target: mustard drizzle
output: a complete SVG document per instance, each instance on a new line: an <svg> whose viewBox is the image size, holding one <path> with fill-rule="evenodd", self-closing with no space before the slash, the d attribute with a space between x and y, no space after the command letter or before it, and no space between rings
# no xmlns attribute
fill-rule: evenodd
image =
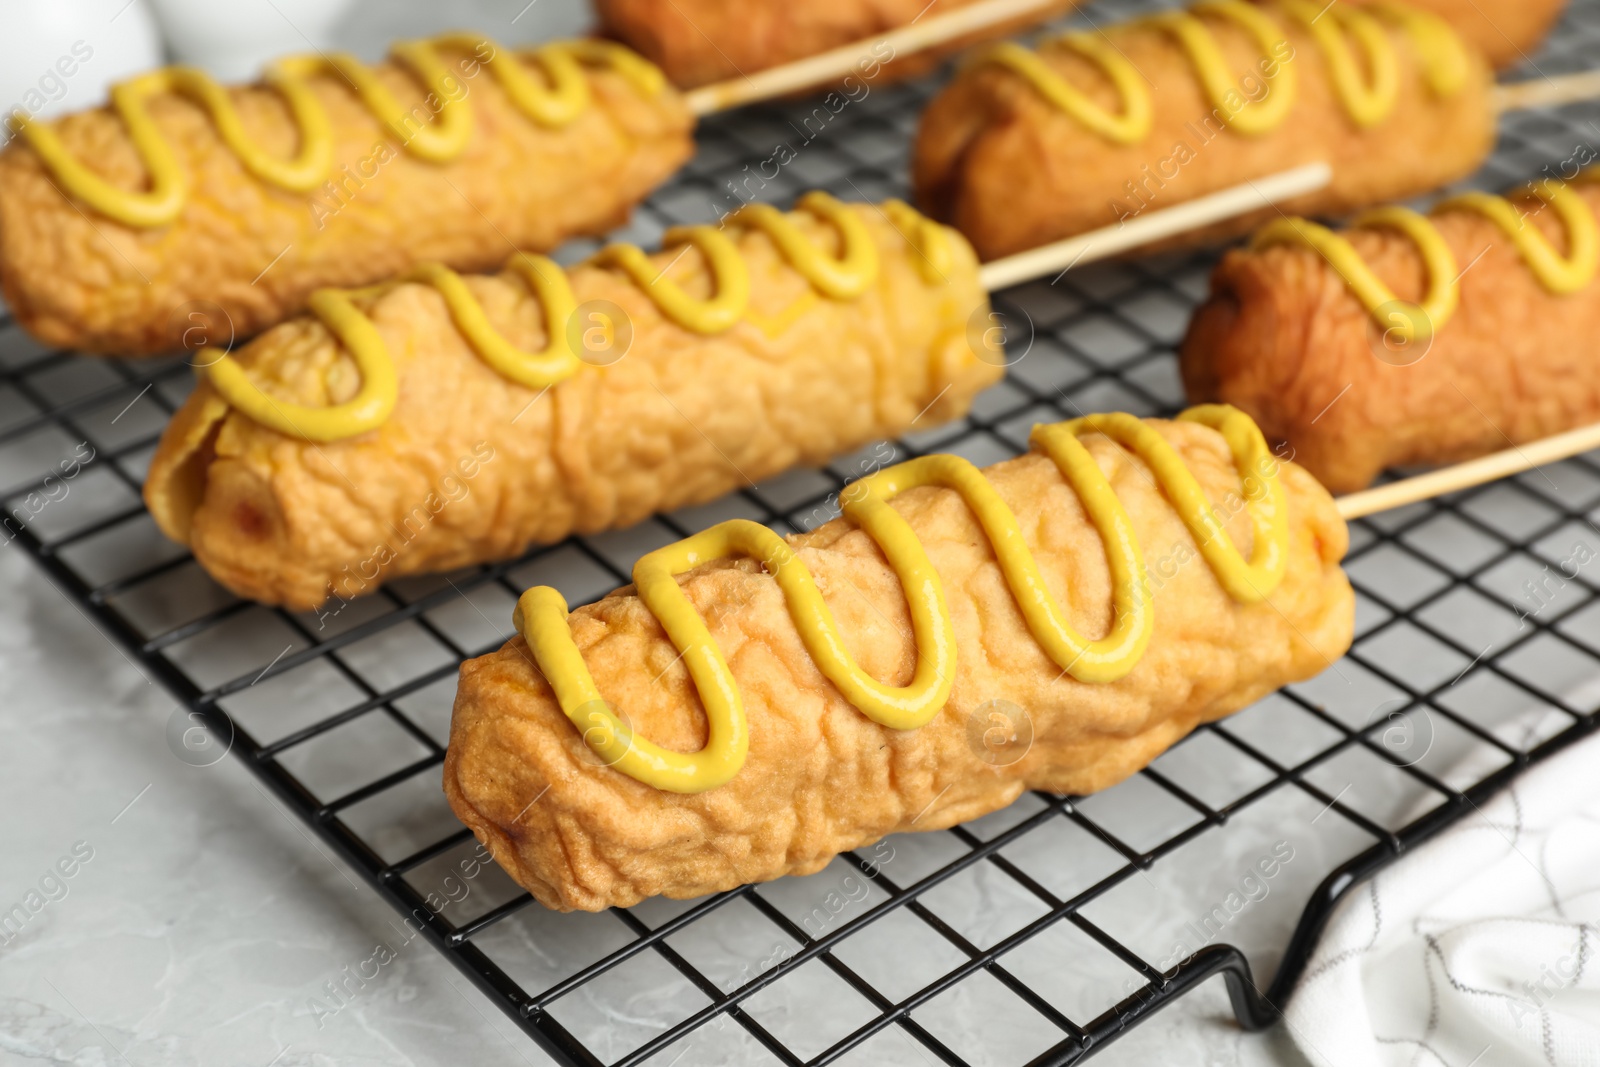
<svg viewBox="0 0 1600 1067"><path fill-rule="evenodd" d="M958 651L942 583L915 532L889 502L905 490L942 485L959 493L982 527L1027 625L1050 659L1079 682L1108 683L1128 675L1143 655L1154 629L1153 605L1143 559L1129 516L1080 436L1101 433L1143 459L1227 593L1240 603L1259 603L1281 583L1288 560L1287 503L1273 458L1258 428L1245 414L1222 404L1189 409L1178 417L1221 432L1240 471L1255 543L1247 562L1223 529L1197 481L1173 446L1150 425L1127 414L1102 414L1034 428L1031 445L1051 458L1102 538L1112 581L1114 622L1106 637L1091 640L1073 630L1047 586L1013 513L976 466L955 455L933 455L905 462L860 480L842 494L842 513L875 540L902 585L910 611L918 662L910 685L895 688L871 678L855 663L814 579L792 546L775 532L748 520L730 520L640 558L632 572L638 595L681 655L708 717L708 738L699 753L671 752L642 737L606 705L570 633L567 603L555 589L535 586L521 595L513 618L564 713L604 763L654 788L692 794L721 786L738 773L748 753L749 731L737 683L704 622L675 577L712 560L736 555L760 560L778 585L796 630L819 670L861 714L892 730L916 729L933 720L951 695Z"/></svg>
<svg viewBox="0 0 1600 1067"><path fill-rule="evenodd" d="M310 299L310 310L351 354L363 381L357 395L347 402L325 406L300 405L273 398L250 380L241 363L224 355L203 371L224 401L262 425L291 436L322 443L352 437L384 425L398 400L398 380L393 360L373 321L359 306L409 281L431 285L439 291L455 325L471 346L498 374L529 389L542 389L574 375L583 363L571 344L568 327L578 303L565 270L546 257L523 253L512 257L506 266L523 277L542 306L547 347L538 352L521 352L494 328L462 276L439 263L424 264L387 283L356 290L319 289ZM749 270L733 239L713 225L671 228L665 235L665 245L689 244L701 251L713 280L713 294L707 299L695 298L670 279L635 245L607 245L590 262L599 266L614 266L630 277L666 318L689 331L715 335L748 320L769 334L791 324L788 312L766 321L751 313ZM770 237L780 256L820 294L836 301L856 299L873 287L882 272L879 249L859 212L824 192L803 195L795 207L830 224L839 235L840 253L831 256L810 240L787 214L763 205L747 205L727 218L727 225L758 230ZM919 252L919 267L933 266L937 277L923 276L930 285L945 282L955 254L947 230L895 201L886 207L895 226ZM809 293L800 301L802 313L817 293Z"/></svg>
<svg viewBox="0 0 1600 1067"><path fill-rule="evenodd" d="M1421 258L1426 280L1423 298L1417 304L1402 300L1383 282L1343 235L1303 218L1280 217L1261 229L1251 242L1254 250L1282 244L1308 247L1322 255L1381 329L1403 343L1429 339L1450 320L1459 304L1460 271L1448 245L1432 219L1402 206L1387 206L1362 213L1352 221L1352 228L1392 228L1404 233L1415 245ZM1476 212L1493 222L1510 241L1540 285L1552 294L1566 295L1587 287L1600 269L1600 224L1583 198L1558 179L1542 179L1529 185L1530 194L1554 210L1565 230L1567 252L1563 256L1539 230L1527 224L1518 208L1504 197L1472 191L1440 201L1432 212L1465 211Z"/></svg>
<svg viewBox="0 0 1600 1067"><path fill-rule="evenodd" d="M1150 24L1164 28L1175 37L1189 57L1204 91L1214 107L1223 108L1230 127L1243 134L1258 135L1274 129L1284 121L1293 102L1296 70L1287 63L1280 63L1273 76L1264 79L1270 87L1259 102L1242 98L1239 107L1230 108L1225 105L1226 96L1233 90L1236 78L1214 36L1204 23L1187 11L1161 13L1150 17ZM1278 25L1259 8L1242 0L1205 0L1192 6L1193 11L1223 18L1236 24L1253 40L1265 63L1272 62L1274 48L1283 38Z"/></svg>
<svg viewBox="0 0 1600 1067"><path fill-rule="evenodd" d="M1431 14L1392 3L1371 4L1365 11L1338 4L1329 9L1305 0L1280 0L1285 14L1306 28L1327 62L1335 94L1351 121L1360 128L1373 125L1391 116L1399 95L1399 62L1393 43L1378 19L1391 21L1412 39L1429 89L1443 99L1460 91L1468 75L1468 59L1458 37L1445 21ZM1286 40L1282 27L1259 7L1241 0L1203 0L1184 11L1158 13L1134 23L1160 27L1172 35L1189 58L1205 96L1235 132L1258 136L1280 127L1292 111L1296 90L1295 72L1289 60L1276 61L1277 70L1269 77L1264 72ZM1120 111L1107 110L1059 74L1039 54L1010 42L981 51L973 63L1001 65L1020 76L1046 100L1102 138L1123 145L1139 143L1151 134L1154 113L1151 89L1132 63L1101 33L1074 32L1045 41L1041 49L1071 50L1085 57L1106 77L1120 102ZM1208 15L1235 23L1255 42L1262 54L1261 74L1269 87L1262 99L1252 102L1236 89L1237 74L1227 61L1211 29L1195 15Z"/></svg>
<svg viewBox="0 0 1600 1067"><path fill-rule="evenodd" d="M955 249L944 227L899 199L890 199L883 204L882 211L891 224L913 249L917 257L915 262L924 281L930 285L939 285L948 281L949 274L954 268Z"/></svg>
<svg viewBox="0 0 1600 1067"><path fill-rule="evenodd" d="M614 69L643 93L656 95L666 82L658 68L623 47L600 41L557 42L521 51L507 51L482 36L452 32L425 40L396 43L390 54L409 69L439 105L427 125L409 123L410 114L371 67L348 54L290 56L272 63L264 74L264 84L282 96L300 137L296 156L277 159L248 137L230 91L198 68L175 65L138 76L111 88L111 106L121 119L150 179L148 191L120 189L99 176L68 150L52 123L39 122L16 110L7 124L35 150L64 192L119 223L139 229L165 226L176 220L188 198L188 180L171 143L161 133L147 106L150 99L163 94L184 95L209 113L221 138L249 173L262 182L292 192L306 193L329 179L333 164L333 133L328 117L309 80L325 70L340 75L400 146L419 159L445 164L464 153L473 131L473 117L462 95L454 98L448 86L458 79L439 56L438 49L490 50L484 64L519 111L536 124L553 128L573 122L592 102L584 65Z"/></svg>

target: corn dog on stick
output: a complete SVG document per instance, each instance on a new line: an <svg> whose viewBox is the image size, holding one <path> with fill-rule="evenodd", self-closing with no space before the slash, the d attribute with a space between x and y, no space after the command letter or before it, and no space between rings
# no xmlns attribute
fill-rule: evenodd
<svg viewBox="0 0 1600 1067"><path fill-rule="evenodd" d="M653 895L688 897L821 868L835 855L898 831L943 828L1003 807L1028 788L1082 794L1127 777L1195 727L1322 669L1351 642L1354 596L1339 566L1348 538L1330 497L1303 469L1275 460L1250 422L1232 409L1208 408L1169 423L1107 414L1036 429L1032 453L979 471L955 457L928 457L882 471L845 490L845 516L811 533L782 540L752 523L728 523L641 559L631 586L570 614L552 589L525 592L516 619L523 636L463 666L443 780L451 806L507 871L546 906L564 910L627 906Z"/></svg>
<svg viewBox="0 0 1600 1067"><path fill-rule="evenodd" d="M1073 8L1077 0L944 0L931 10L926 0L835 0L792 3L764 0L732 6L713 0L598 0L595 7L604 34L627 44L660 66L674 84L686 90L723 81L733 92L749 76L851 46L858 48L856 75L879 86L926 72L944 57L971 44L1006 36ZM938 44L918 48L872 39L900 28L926 29L945 16L969 16L979 26L956 37L938 33Z"/></svg>
<svg viewBox="0 0 1600 1067"><path fill-rule="evenodd" d="M269 66L262 84L230 90L194 68L170 66L115 87L111 105L52 123L33 122L19 110L9 121L20 142L0 155L0 287L22 324L46 342L117 354L143 354L191 346L197 338L228 345L299 311L317 287L366 285L431 260L468 271L493 267L507 249L548 250L570 236L599 233L622 223L636 203L690 155L693 117L853 73L863 79L887 78L885 63L1033 8L1047 0L986 0L966 10L935 16L897 36L897 46L867 40L767 74L771 86L739 76L733 84L705 87L691 102L665 85L661 70L625 48L599 41L566 41L512 52L477 34L459 33L396 44L391 61L372 68L345 54L288 57Z"/></svg>
<svg viewBox="0 0 1600 1067"><path fill-rule="evenodd" d="M1492 147L1496 120L1489 64L1437 17L1390 2L1363 9L1284 0L1256 5L1236 0L1209 0L1183 12L1166 12L1091 33L1068 34L1034 52L1006 43L980 53L929 107L919 129L913 163L913 180L923 209L959 228L987 260L1131 217L1289 166L1319 161L1331 164L1335 179L1326 189L1285 205L1290 212L1333 214L1433 189L1474 170ZM1189 240L1248 231L1263 215L1198 231Z"/></svg>
<svg viewBox="0 0 1600 1067"><path fill-rule="evenodd" d="M814 193L790 214L752 204L719 229L703 225L668 234L668 249L651 256L617 245L568 272L539 257L521 257L499 275L461 277L439 266L420 269L412 280L357 293L322 291L312 302L317 314L285 323L212 366L167 429L147 477L144 497L163 532L189 545L209 573L242 596L304 609L372 590L388 578L513 556L530 544L632 523L650 514L705 501L795 465L815 464L873 440L955 417L1003 371L985 333L987 302L966 242L903 205L847 205Z"/></svg>
<svg viewBox="0 0 1600 1067"><path fill-rule="evenodd" d="M1073 0L942 0L935 15L921 0L830 0L826 2L757 0L732 8L718 0L596 0L603 34L624 42L661 67L674 84L685 90L719 81L732 91L757 72L792 67L834 50L852 48L856 74L879 85L925 72L942 58L972 44L1005 36L1073 8ZM1415 7L1441 16L1498 68L1524 60L1535 51L1565 5L1563 0L1413 0ZM940 33L934 46L909 47L896 42L897 30L930 30L932 23L949 16L965 16L980 28L951 37ZM792 79L795 87L821 83L822 79ZM1359 7L1373 0L1344 0Z"/></svg>
<svg viewBox="0 0 1600 1067"><path fill-rule="evenodd" d="M1340 234L1301 219L1281 219L1260 231L1250 248L1229 252L1213 274L1211 297L1197 310L1182 348L1181 367L1190 399L1223 399L1256 417L1268 438L1286 443L1297 460L1335 492L1362 488L1388 466L1452 463L1600 420L1600 388L1590 341L1600 333L1600 223L1600 188L1590 179L1572 185L1542 179L1504 199L1475 192L1441 202L1429 218L1402 208L1379 209L1357 218L1354 227Z"/></svg>
<svg viewBox="0 0 1600 1067"><path fill-rule="evenodd" d="M0 288L21 325L48 343L131 355L176 349L186 330L208 329L215 345L246 337L302 309L310 293L323 286L363 286L433 260L464 270L490 269L512 248L548 250L571 236L601 232L624 221L632 207L692 154L692 116L658 69L620 46L570 41L519 52L467 33L396 45L392 60L370 67L347 55L289 57L270 66L263 84L229 90L190 67L158 70L116 87L111 104L48 123L12 119L19 133L0 155Z"/></svg>
<svg viewBox="0 0 1600 1067"><path fill-rule="evenodd" d="M874 36L932 21L927 5L916 0L835 0L829 3L791 3L780 0L759 0L732 8L719 0L596 0L603 33L625 43L663 69L674 85L687 88L725 80L731 88L752 74L853 43L864 45ZM1534 53L1562 9L1564 0L1414 0L1414 6L1439 15L1497 67L1511 66ZM897 47L861 49L861 75L880 83L921 74L954 50L1010 34L1073 8L1070 0L945 0L938 8L948 15L983 6L1005 6L1003 17L969 33L906 57ZM874 64L891 64L881 76ZM1353 0L1358 7L1372 0Z"/></svg>

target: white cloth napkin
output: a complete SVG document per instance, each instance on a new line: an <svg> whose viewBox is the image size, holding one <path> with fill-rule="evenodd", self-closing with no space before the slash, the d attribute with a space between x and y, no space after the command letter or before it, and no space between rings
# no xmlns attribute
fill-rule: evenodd
<svg viewBox="0 0 1600 1067"><path fill-rule="evenodd" d="M1466 819L1355 890L1338 906L1287 1008L1286 1020L1297 1045L1316 1067L1556 1065L1600 1065L1600 740L1600 735L1586 739L1525 773Z"/></svg>

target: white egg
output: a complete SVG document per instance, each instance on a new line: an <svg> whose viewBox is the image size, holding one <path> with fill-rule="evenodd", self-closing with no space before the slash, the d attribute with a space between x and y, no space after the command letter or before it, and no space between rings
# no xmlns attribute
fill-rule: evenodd
<svg viewBox="0 0 1600 1067"><path fill-rule="evenodd" d="M51 0L47 3L8 3L0 6L0 106L6 115L17 109L47 117L104 103L109 85L162 63L161 40L146 0Z"/></svg>
<svg viewBox="0 0 1600 1067"><path fill-rule="evenodd" d="M226 82L255 81L265 63L282 55L325 50L331 46L334 27L349 5L349 0L231 0L226 4L209 0L137 0L141 6L148 4L153 10L175 61L199 67Z"/></svg>

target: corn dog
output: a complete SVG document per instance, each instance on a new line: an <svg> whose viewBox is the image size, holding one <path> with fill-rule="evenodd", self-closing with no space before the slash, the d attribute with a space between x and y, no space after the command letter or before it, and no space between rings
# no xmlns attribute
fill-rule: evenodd
<svg viewBox="0 0 1600 1067"><path fill-rule="evenodd" d="M554 589L529 589L516 609L519 634L498 651L463 664L443 777L450 805L510 874L548 908L598 910L661 895L685 898L822 868L833 856L898 831L944 828L1003 807L1027 789L1084 794L1125 779L1199 724L1227 715L1279 686L1317 673L1351 643L1354 596L1339 566L1348 536L1328 494L1302 469L1276 460L1249 419L1228 408L1193 409L1174 423L1102 414L1034 430L1033 452L979 471L953 456L930 456L879 472L845 490L845 516L808 534L782 539L751 522L730 522L640 559L634 585L570 614Z"/></svg>
<svg viewBox="0 0 1600 1067"><path fill-rule="evenodd" d="M358 595L393 577L513 556L530 544L632 523L651 513L708 500L797 464L814 464L870 441L957 416L1002 373L1003 358L969 322L988 309L974 257L964 240L902 205L846 205L813 193L791 214L752 204L729 218L726 230L705 226L669 232L667 249L650 257L633 246L611 246L568 273L542 257L520 256L501 274L463 277L434 264L405 281L360 292L321 291L312 299L315 314L289 321L209 367L163 436L146 480L145 501L165 534L188 545L211 575L243 597L305 609ZM588 352L592 333L611 351L599 359Z"/></svg>
<svg viewBox="0 0 1600 1067"><path fill-rule="evenodd" d="M929 6L917 0L852 0L823 3L788 0L756 0L731 8L717 0L596 0L603 33L631 47L661 67L674 84L686 89L747 75L874 36L908 24L928 11ZM1564 7L1564 0L1511 3L1486 0L1413 0L1414 7L1440 15L1498 68L1525 60L1539 45ZM882 84L923 73L949 55L971 45L1007 36L1076 7L1076 0L1064 0L1022 18L1009 19L945 45L896 59L885 75L870 74ZM936 10L942 13L968 6L975 0L943 0ZM1345 0L1364 7L1374 0ZM874 52L877 63L891 58Z"/></svg>
<svg viewBox="0 0 1600 1067"><path fill-rule="evenodd" d="M1388 466L1447 463L1502 449L1600 419L1600 390L1588 341L1600 332L1600 226L1600 185L1544 179L1507 198L1470 194L1441 202L1430 219L1401 208L1377 209L1341 235L1300 219L1282 219L1259 232L1251 248L1228 252L1213 274L1211 296L1196 312L1180 353L1184 382L1191 398L1224 399L1253 415L1269 438L1287 443L1297 460L1334 491L1358 490Z"/></svg>
<svg viewBox="0 0 1600 1067"><path fill-rule="evenodd" d="M1320 18L1321 5L1298 0L1252 5L1238 0L1209 0L1183 12L1161 13L1091 34L1070 34L1035 52L1005 43L983 52L930 104L918 131L912 175L921 207L964 232L983 259L992 259L1204 194L1280 168L1320 160L1333 166L1334 180L1326 189L1289 203L1285 209L1310 214L1338 213L1438 187L1475 169L1492 146L1495 128L1491 67L1438 17L1388 2L1365 10L1335 4ZM1252 219L1244 218L1191 235L1191 240L1250 230Z"/></svg>
<svg viewBox="0 0 1600 1067"><path fill-rule="evenodd" d="M692 154L692 116L657 68L617 45L571 41L517 53L471 34L398 44L390 61L369 68L349 55L291 57L270 67L264 84L227 91L195 69L169 67L116 87L111 105L48 123L21 120L17 135L0 155L0 288L21 325L49 344L132 355L175 349L185 330L205 329L214 345L247 336L302 309L309 294L322 286L359 286L398 274L424 261L440 261L460 270L489 270L515 249L546 250L574 235L601 232L624 221L633 205Z"/></svg>
<svg viewBox="0 0 1600 1067"><path fill-rule="evenodd" d="M926 0L829 0L823 3L750 0L733 7L718 0L596 0L602 33L628 45L658 65L675 85L685 89L733 79L851 44L908 24L930 11ZM924 73L949 55L971 44L1007 36L1075 7L1077 0L1062 0L1023 17L1007 19L937 47L908 56L872 49L872 71L862 75L883 84ZM976 0L941 0L934 12L944 14L972 4ZM880 75L876 67L892 60Z"/></svg>

